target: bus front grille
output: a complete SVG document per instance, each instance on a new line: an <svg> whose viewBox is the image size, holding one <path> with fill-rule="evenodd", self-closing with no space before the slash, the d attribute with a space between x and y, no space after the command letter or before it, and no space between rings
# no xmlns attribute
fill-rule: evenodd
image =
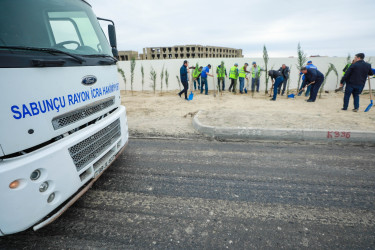
<svg viewBox="0 0 375 250"><path fill-rule="evenodd" d="M73 160L76 166L78 172L79 171L86 166L96 158L102 153L108 149L117 139L121 137L120 121L118 119L112 123L98 132L94 134L88 138L69 148L69 152Z"/></svg>
<svg viewBox="0 0 375 250"><path fill-rule="evenodd" d="M114 104L115 102L115 97L113 96L114 97L109 97L105 99L95 102L91 104L78 109L57 117L53 118L52 123L53 126L55 130L59 129L74 123L78 121L86 118Z"/></svg>

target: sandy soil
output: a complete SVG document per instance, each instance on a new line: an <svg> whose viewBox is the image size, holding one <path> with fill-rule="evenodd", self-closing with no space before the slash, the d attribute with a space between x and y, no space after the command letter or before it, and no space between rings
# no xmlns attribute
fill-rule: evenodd
<svg viewBox="0 0 375 250"><path fill-rule="evenodd" d="M264 93L255 93L253 98L251 94L235 95L225 91L222 96L214 97L211 91L208 96L195 92L193 101L186 101L178 96L176 91L160 94L159 91L155 94L148 92L134 92L134 96L129 92L122 91L122 101L127 109L128 122L131 135L168 136L183 136L196 133L192 126L192 115L200 110L204 111L199 120L204 124L225 127L287 128L302 129L320 129L336 131L341 130L358 130L375 131L375 106L368 113L363 112L370 102L368 95L362 95L360 101L361 107L358 113L352 112L353 104L351 99L348 111L341 111L343 93L336 93L323 94L321 99L317 99L316 103L306 103L304 95L293 99L279 96L276 102L272 102Z"/></svg>

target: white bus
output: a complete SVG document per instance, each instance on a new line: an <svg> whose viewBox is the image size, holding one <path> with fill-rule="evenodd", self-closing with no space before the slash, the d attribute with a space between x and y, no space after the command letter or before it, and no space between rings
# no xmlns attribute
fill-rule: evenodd
<svg viewBox="0 0 375 250"><path fill-rule="evenodd" d="M0 201L0 236L22 231L32 227L35 231L53 221L91 187L93 183L124 149L128 142L128 127L125 107L121 105L121 99L117 74L116 58L117 54L114 24L109 20L96 17L90 5L83 0L0 0ZM108 30L109 44L104 33L99 24L98 20L108 21Z"/></svg>

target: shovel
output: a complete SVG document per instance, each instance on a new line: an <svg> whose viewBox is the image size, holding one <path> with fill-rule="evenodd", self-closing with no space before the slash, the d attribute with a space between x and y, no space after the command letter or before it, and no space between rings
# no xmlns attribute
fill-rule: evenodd
<svg viewBox="0 0 375 250"><path fill-rule="evenodd" d="M370 83L370 78L368 77L369 88L370 98L370 103L365 110L365 112L368 112L371 108L373 106L372 91Z"/></svg>
<svg viewBox="0 0 375 250"><path fill-rule="evenodd" d="M188 97L189 102L190 101L193 100L194 95L192 91L191 92Z"/></svg>
<svg viewBox="0 0 375 250"><path fill-rule="evenodd" d="M305 87L307 87L314 83L315 82L312 82L309 84L302 89L297 92L297 95L302 91L306 88ZM291 93L293 94L288 95L288 98L294 98L295 96L295 94Z"/></svg>

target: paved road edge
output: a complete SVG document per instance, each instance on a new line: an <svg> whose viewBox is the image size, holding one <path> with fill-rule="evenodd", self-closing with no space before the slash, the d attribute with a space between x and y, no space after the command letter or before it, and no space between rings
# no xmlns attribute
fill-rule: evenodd
<svg viewBox="0 0 375 250"><path fill-rule="evenodd" d="M205 125L199 121L199 115L203 112L200 110L194 117L192 121L193 127L199 132L207 136L219 139L236 139L259 140L272 140L295 141L312 141L354 143L375 144L375 132L357 131L350 130L350 131L317 130L276 129L267 129L244 127L220 127Z"/></svg>

